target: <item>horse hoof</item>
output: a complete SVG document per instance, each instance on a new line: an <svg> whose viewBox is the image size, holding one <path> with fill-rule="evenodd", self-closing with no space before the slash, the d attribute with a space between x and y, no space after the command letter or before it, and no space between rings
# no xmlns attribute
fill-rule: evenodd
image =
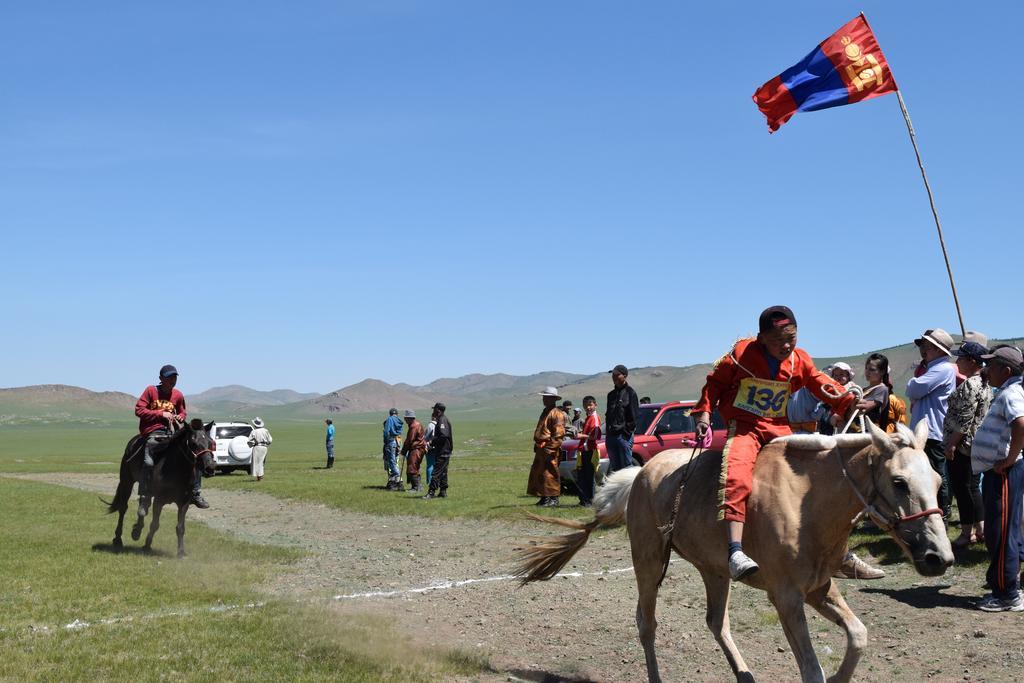
<svg viewBox="0 0 1024 683"><path fill-rule="evenodd" d="M121 538L122 537L115 537L112 542L112 546L116 548L122 548L123 546L123 542Z"/></svg>
<svg viewBox="0 0 1024 683"><path fill-rule="evenodd" d="M137 541L140 539L142 530L141 528L133 528L131 531L131 537L133 541Z"/></svg>
<svg viewBox="0 0 1024 683"><path fill-rule="evenodd" d="M151 545L147 544L143 546L142 550L147 553L151 553L152 551Z"/></svg>
<svg viewBox="0 0 1024 683"><path fill-rule="evenodd" d="M186 553L183 551L179 551L177 554L177 558L179 559L183 559L186 558Z"/></svg>

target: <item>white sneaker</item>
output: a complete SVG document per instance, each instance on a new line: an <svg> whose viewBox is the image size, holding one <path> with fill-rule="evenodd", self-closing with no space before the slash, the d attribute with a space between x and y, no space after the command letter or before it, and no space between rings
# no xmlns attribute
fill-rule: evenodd
<svg viewBox="0 0 1024 683"><path fill-rule="evenodd" d="M735 582L743 579L760 569L757 563L740 550L731 555L729 562L729 569L731 577Z"/></svg>
<svg viewBox="0 0 1024 683"><path fill-rule="evenodd" d="M1019 592L1016 597L1011 599L1000 599L991 594L986 596L981 600L977 604L978 609L989 612L1001 612L1005 611L1018 612L1024 611L1024 598Z"/></svg>

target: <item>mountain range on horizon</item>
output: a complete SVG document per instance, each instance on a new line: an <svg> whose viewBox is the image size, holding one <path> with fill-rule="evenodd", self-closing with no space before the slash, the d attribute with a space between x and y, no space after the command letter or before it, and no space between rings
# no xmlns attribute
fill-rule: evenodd
<svg viewBox="0 0 1024 683"><path fill-rule="evenodd" d="M262 391L239 385L216 387L186 397L191 412L200 414L207 419L250 419L257 413L265 419L296 420L322 419L326 417L386 412L390 407L428 412L434 401L444 402L454 411L484 416L529 417L540 408L538 393L548 386L556 386L564 396L579 405L584 395L594 395L601 405L612 383L606 371L589 375L553 371L524 376L476 373L454 378L440 378L420 387L404 383L390 384L372 377L323 395L283 389ZM122 422L134 420L133 410L136 397L122 392L96 392L70 385L36 385L24 387L0 388L0 425L45 422ZM696 398L712 364L708 363L686 366L657 366L631 369L629 380L638 393L659 401ZM898 394L902 392L920 357L913 343L879 350L889 358L891 380ZM871 352L842 357L815 359L820 368L842 359L851 364L856 371L855 381L861 378L864 361Z"/></svg>

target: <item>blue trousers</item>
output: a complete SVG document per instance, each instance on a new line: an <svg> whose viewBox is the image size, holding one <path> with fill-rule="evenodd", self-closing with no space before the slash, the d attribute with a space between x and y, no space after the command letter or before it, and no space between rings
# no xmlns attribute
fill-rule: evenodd
<svg viewBox="0 0 1024 683"><path fill-rule="evenodd" d="M632 466L632 455L633 435L615 434L617 435L609 435L606 439L606 447L609 460L608 473L627 468Z"/></svg>
<svg viewBox="0 0 1024 683"><path fill-rule="evenodd" d="M1024 491L1024 460L1018 460L1003 476L993 471L985 472L982 481L982 493L985 515L985 540L991 561L986 576L995 596L1001 599L1014 599L1019 591L1019 578L1021 555L1024 551L1024 539L1021 532L1022 498Z"/></svg>
<svg viewBox="0 0 1024 683"><path fill-rule="evenodd" d="M428 451L426 455L426 481L428 482L428 486L432 478L433 471L436 461L436 454L432 453Z"/></svg>
<svg viewBox="0 0 1024 683"><path fill-rule="evenodd" d="M398 467L397 460L399 449L398 444L393 438L384 443L383 450L384 464L385 470L388 475L389 481L398 481L400 474Z"/></svg>

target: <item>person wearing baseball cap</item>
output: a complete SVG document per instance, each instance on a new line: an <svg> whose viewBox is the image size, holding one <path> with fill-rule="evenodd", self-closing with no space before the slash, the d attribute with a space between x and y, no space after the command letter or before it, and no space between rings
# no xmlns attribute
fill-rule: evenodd
<svg viewBox="0 0 1024 683"><path fill-rule="evenodd" d="M1024 463L1021 453L1024 442L1024 387L1021 376L1024 365L1024 355L1018 347L1002 344L981 356L986 364L985 371L991 386L999 388L989 410L976 433L971 448L972 470L982 474L982 496L984 508L985 536L990 562L986 577L992 592L977 603L979 609L992 612L1011 611L1024 611L1024 600L1020 592L1020 559L1024 549L1024 539L1021 532L1021 512L1024 493Z"/></svg>
<svg viewBox="0 0 1024 683"><path fill-rule="evenodd" d="M562 442L565 436L566 412L556 407L556 403L561 397L558 393L556 387L548 386L540 394L544 406L536 426L533 438L535 455L529 475L527 491L527 495L538 496L537 506L548 507L558 507L561 487L558 461Z"/></svg>
<svg viewBox="0 0 1024 683"><path fill-rule="evenodd" d="M950 361L954 342L950 334L941 328L926 329L914 342L918 348L922 361L917 373L908 381L905 394L911 401L910 429L914 429L922 419L928 420L928 439L924 449L934 470L939 474L942 480L939 493L938 502L944 516L948 518L951 508L951 498L947 464L943 442L943 425L948 409L948 400L956 386L956 368Z"/></svg>
<svg viewBox="0 0 1024 683"><path fill-rule="evenodd" d="M147 386L136 403L135 414L139 419L139 433L146 437L143 453L143 462L139 482L139 496L138 517L147 516L151 500L151 484L155 453L162 448L163 442L171 432L172 425L176 428L185 422L187 415L185 399L181 391L176 388L178 372L175 366L168 364L161 367L158 372L159 384ZM206 509L210 506L201 495L201 476L197 471L194 475L195 482L193 486L193 504L200 508Z"/></svg>
<svg viewBox="0 0 1024 683"><path fill-rule="evenodd" d="M388 477L385 489L391 491L404 491L404 486L402 485L400 471L398 465L398 456L400 448L400 440L403 422L398 416L397 408L391 408L387 417L383 423L383 445L382 452L385 471Z"/></svg>
<svg viewBox="0 0 1024 683"><path fill-rule="evenodd" d="M943 444L952 494L956 501L960 520L961 533L953 543L954 548L964 548L974 543L984 543L984 506L981 492L980 473L973 473L970 454L973 438L981 421L988 411L992 398L992 392L982 372L985 361L982 357L990 352L986 347L987 337L975 332L967 332L961 345L953 350L957 369L964 379L955 389L948 399L947 410L943 425Z"/></svg>
<svg viewBox="0 0 1024 683"><path fill-rule="evenodd" d="M794 313L787 306L771 306L759 315L757 338L742 339L713 366L691 415L695 418L698 443L709 437L711 413L716 409L727 422L729 431L722 460L719 519L724 520L728 544L729 570L733 580L739 580L758 570L758 564L743 552L741 543L748 499L751 492L755 462L762 447L774 438L792 434L787 415L787 404L792 393L805 387L819 400L842 416L852 409L856 398L830 377L818 371L809 355L797 346L797 325Z"/></svg>
<svg viewBox="0 0 1024 683"><path fill-rule="evenodd" d="M428 430L429 434L427 457L430 476L428 493L422 498L428 500L436 498L447 498L448 485L448 471L451 455L453 451L453 431L449 420L445 414L446 408L445 403L437 402L432 409L432 419L433 431Z"/></svg>
<svg viewBox="0 0 1024 683"><path fill-rule="evenodd" d="M632 449L639 408L639 401L637 393L628 383L629 370L625 365L619 364L609 371L612 376L613 388L607 395L605 423L606 447L609 461L607 474L632 466Z"/></svg>

